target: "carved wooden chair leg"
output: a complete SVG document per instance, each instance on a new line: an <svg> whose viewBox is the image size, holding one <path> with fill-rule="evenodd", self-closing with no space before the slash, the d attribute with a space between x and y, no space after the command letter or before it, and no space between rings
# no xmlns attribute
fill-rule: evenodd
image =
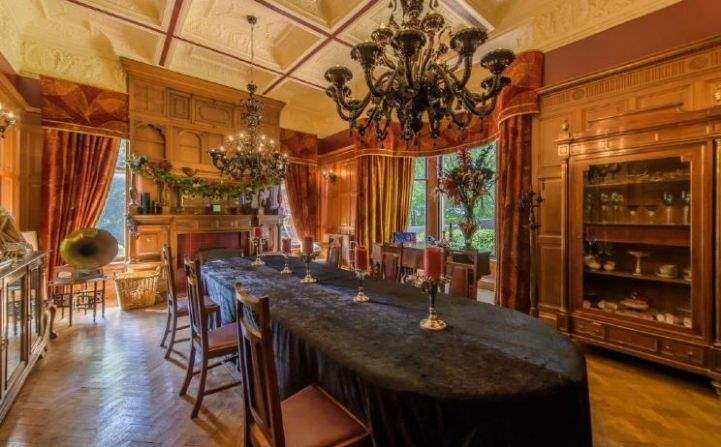
<svg viewBox="0 0 721 447"><path fill-rule="evenodd" d="M188 388L192 378L193 374L195 359L196 349L194 343L191 343L191 348L188 360L188 365L184 382L179 393L180 397L186 394Z"/></svg>
<svg viewBox="0 0 721 447"><path fill-rule="evenodd" d="M166 347L165 344L168 335L170 331L171 321L171 313L169 310L167 314L166 324L163 337L160 344L160 347Z"/></svg>
<svg viewBox="0 0 721 447"><path fill-rule="evenodd" d="M201 370L200 374L200 378L196 400L191 416L191 418L195 418L200 410L205 393L205 389L208 367L207 358L204 356L202 360Z"/></svg>

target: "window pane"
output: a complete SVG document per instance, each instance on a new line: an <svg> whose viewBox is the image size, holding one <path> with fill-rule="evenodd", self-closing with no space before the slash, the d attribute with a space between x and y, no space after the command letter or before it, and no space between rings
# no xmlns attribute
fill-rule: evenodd
<svg viewBox="0 0 721 447"><path fill-rule="evenodd" d="M117 239L119 246L119 257L125 257L125 245L124 230L125 226L126 180L125 163L127 140L122 140L115 171L103 211L98 222L97 227L108 231Z"/></svg>
<svg viewBox="0 0 721 447"><path fill-rule="evenodd" d="M409 226L407 231L413 232L417 234L417 239L419 242L425 240L426 230L426 180L414 180L413 185L411 200L409 222Z"/></svg>
<svg viewBox="0 0 721 447"><path fill-rule="evenodd" d="M474 215L479 225L479 229L474 236L472 247L480 251L488 251L495 254L495 241L496 237L495 222L495 187L488 196L484 197L483 201L479 202L474 210ZM442 229L446 232L453 226L452 240L456 246L462 246L464 239L459 227L463 214L463 208L455 205L443 195L442 200ZM444 172L458 166L459 160L455 153L442 156L441 163ZM495 143L492 143L493 150L493 156L489 158L487 167L496 170ZM470 151L470 156L473 161L478 159L483 148L479 147Z"/></svg>
<svg viewBox="0 0 721 447"><path fill-rule="evenodd" d="M427 158L423 157L415 158L414 165L414 179L419 180L423 179L427 179Z"/></svg>
<svg viewBox="0 0 721 447"><path fill-rule="evenodd" d="M292 219L291 211L288 198L286 185L284 181L281 185L281 208L280 213L284 215L281 237L291 239L293 245L299 245L300 241L295 230Z"/></svg>

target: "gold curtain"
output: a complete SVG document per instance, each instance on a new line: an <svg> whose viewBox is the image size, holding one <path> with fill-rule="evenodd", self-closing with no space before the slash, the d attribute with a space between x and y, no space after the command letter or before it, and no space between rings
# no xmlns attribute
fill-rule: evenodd
<svg viewBox="0 0 721 447"><path fill-rule="evenodd" d="M357 241L370 249L373 243L387 242L395 231L405 231L408 223L413 175L413 158L407 157L394 157L378 155L361 156L358 161L358 191L356 225L356 235Z"/></svg>

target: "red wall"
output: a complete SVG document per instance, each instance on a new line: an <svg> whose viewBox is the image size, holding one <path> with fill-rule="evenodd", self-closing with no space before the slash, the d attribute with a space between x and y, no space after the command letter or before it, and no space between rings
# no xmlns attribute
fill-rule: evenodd
<svg viewBox="0 0 721 447"><path fill-rule="evenodd" d="M688 44L721 33L721 0L685 0L676 4L630 21L546 53L544 75L544 85L552 85L618 66L661 52Z"/></svg>

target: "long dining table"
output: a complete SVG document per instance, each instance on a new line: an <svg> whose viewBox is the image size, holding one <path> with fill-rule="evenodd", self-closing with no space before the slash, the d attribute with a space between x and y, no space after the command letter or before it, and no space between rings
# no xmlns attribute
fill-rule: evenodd
<svg viewBox="0 0 721 447"><path fill-rule="evenodd" d="M294 258L291 262L292 276L280 275L284 260L278 256L267 256L265 266L253 267L249 259L238 258L210 260L202 266L202 276L208 293L221 307L221 317L224 324L236 321L234 284L238 282L255 296L269 296L280 395L286 397L315 382L368 425L375 446L590 446L592 442L587 380L584 355L569 339L542 322L519 312L465 299L438 296L436 306L440 315L449 325L443 332L427 332L418 326L427 313L427 298L414 286L366 279L365 292L371 299L366 303L353 302L358 287L353 273L313 264L311 269L318 282L314 284L300 284L300 278L305 274L304 265Z"/></svg>

